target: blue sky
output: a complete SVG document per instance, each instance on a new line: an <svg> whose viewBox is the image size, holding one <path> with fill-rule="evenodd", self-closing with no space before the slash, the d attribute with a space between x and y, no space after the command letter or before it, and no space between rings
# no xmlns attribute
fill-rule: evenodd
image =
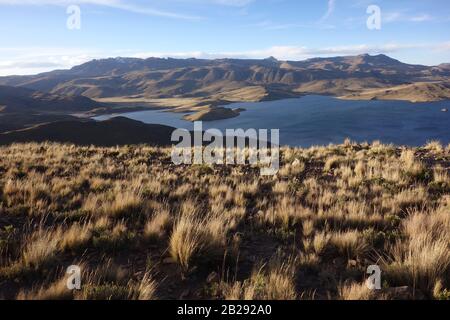
<svg viewBox="0 0 450 320"><path fill-rule="evenodd" d="M433 65L450 61L450 2L446 0L319 0L310 1L290 0L61 0L0 0L0 75L17 74L30 74L60 68L68 68L94 58L124 56L141 57L158 56L210 58L226 57L249 58L261 58L273 56L279 59L299 60L319 56L351 55L365 53L384 53L406 62ZM377 5L381 10L381 30L368 30L366 23L369 16L366 11L369 5ZM67 9L71 4L80 7L81 28L73 30L67 29Z"/></svg>

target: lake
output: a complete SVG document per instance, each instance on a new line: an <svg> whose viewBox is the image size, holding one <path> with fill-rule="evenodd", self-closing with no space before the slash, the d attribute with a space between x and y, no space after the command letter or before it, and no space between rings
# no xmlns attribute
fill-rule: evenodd
<svg viewBox="0 0 450 320"><path fill-rule="evenodd" d="M340 144L347 138L359 142L380 140L385 143L392 143L400 145L420 146L432 140L439 140L446 146L450 141L450 112L441 112L443 108L450 109L450 101L423 103L413 103L401 101L348 101L326 96L309 95L301 98L252 103L235 103L225 107L230 108L242 108L247 109L237 118L207 122L203 122L203 129L216 128L221 130L238 128L247 129L251 128L260 129L280 129L280 144L285 145L307 147L314 145L326 145L330 143ZM120 114L122 116L147 123L162 124L179 128L193 129L193 123L182 120L183 114L172 113L160 110L145 111ZM105 115L94 118L98 120L104 120L118 115Z"/></svg>

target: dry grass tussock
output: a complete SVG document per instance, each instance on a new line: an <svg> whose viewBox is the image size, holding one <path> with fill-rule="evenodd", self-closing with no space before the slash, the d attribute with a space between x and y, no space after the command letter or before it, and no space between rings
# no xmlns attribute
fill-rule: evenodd
<svg viewBox="0 0 450 320"><path fill-rule="evenodd" d="M422 148L402 148L377 142L357 144L347 140L343 145L307 148L282 148L280 172L274 177L260 177L259 167L246 165L224 166L175 166L171 164L170 149L145 146L106 148L53 144L14 144L0 149L0 298L15 299L279 299L450 299L450 149L434 141ZM365 286L366 267L377 263L382 269L383 290L374 293ZM82 289L71 291L66 288L66 268L74 264L82 266Z"/></svg>

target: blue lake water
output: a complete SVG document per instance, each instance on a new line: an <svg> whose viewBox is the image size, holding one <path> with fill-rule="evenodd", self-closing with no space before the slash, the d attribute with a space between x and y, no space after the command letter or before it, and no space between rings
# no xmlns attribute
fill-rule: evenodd
<svg viewBox="0 0 450 320"><path fill-rule="evenodd" d="M255 103L235 103L225 107L232 108L246 108L237 118L202 123L204 129L215 128L222 130L239 128L246 129L252 128L259 129L280 129L280 144L286 145L307 147L313 145L326 145L330 143L341 143L347 138L359 142L380 140L385 143L392 143L401 145L420 146L431 140L439 140L446 146L450 141L450 112L441 112L443 108L450 109L450 101L426 103L414 103L399 101L350 101L340 100L332 97L311 95L299 98ZM147 123L162 124L179 128L193 129L193 123L181 119L183 115L159 110L146 111L127 113L119 115ZM94 118L98 120L105 120L113 116L107 115Z"/></svg>

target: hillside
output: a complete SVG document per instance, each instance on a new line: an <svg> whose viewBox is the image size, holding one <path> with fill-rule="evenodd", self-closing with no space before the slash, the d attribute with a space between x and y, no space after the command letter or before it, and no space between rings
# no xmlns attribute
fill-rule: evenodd
<svg viewBox="0 0 450 320"><path fill-rule="evenodd" d="M324 93L324 89L314 90L314 84L323 81L340 82L339 87L344 88L350 93L366 87L377 88L421 81L441 81L450 78L450 70L444 65L433 67L406 64L384 55L361 55L357 56L326 58L319 58L302 61L279 61L273 58L260 60L219 59L215 60L191 59L167 59L151 58L147 59L117 58L94 60L68 70L60 70L32 76L16 76L0 78L0 84L24 87L60 95L81 95L95 99L108 98L133 97L137 99L198 98L205 100L229 99L233 101L240 99L250 100L273 99L294 95L298 88L309 88L314 93ZM247 87L255 88L251 94L238 92ZM326 92L343 94L342 90L329 90ZM353 88L355 82L357 87Z"/></svg>
<svg viewBox="0 0 450 320"><path fill-rule="evenodd" d="M339 96L351 93L355 93L356 94L360 92L368 89L381 88L385 88L391 85L389 82L372 78L356 79L358 78L351 78L347 79L342 79L320 80L308 82L300 85L293 91L303 94L323 94L328 95Z"/></svg>
<svg viewBox="0 0 450 320"><path fill-rule="evenodd" d="M280 173L273 177L261 177L258 167L243 165L234 166L174 165L171 161L171 148L152 147L143 145L107 148L54 144L18 144L0 147L0 299L196 299L264 300L319 299L449 299L450 277L450 177L450 149L435 142L421 148L403 148L377 143L371 145L348 142L342 145L301 149L282 148ZM82 290L66 290L66 268L71 265L80 266L82 274ZM365 283L367 267L375 264L382 269L382 290L369 290Z"/></svg>
<svg viewBox="0 0 450 320"><path fill-rule="evenodd" d="M20 87L4 86L0 85L0 112L5 113L37 112L41 113L50 112L56 113L81 112L103 107L103 105L84 96L68 95L62 95L46 93Z"/></svg>
<svg viewBox="0 0 450 320"><path fill-rule="evenodd" d="M109 120L99 122L95 121L81 121L77 120L67 121L59 121L38 125L25 129L4 133L0 133L0 145L9 144L15 142L43 142L48 141L66 143L71 143L81 145L114 146L118 145L139 144L162 145L171 145L171 134L175 129L167 126L151 124L147 124L121 117L117 117Z"/></svg>
<svg viewBox="0 0 450 320"><path fill-rule="evenodd" d="M361 92L343 96L339 98L351 100L406 100L414 102L422 102L433 101L450 100L450 83L446 82L438 83L427 83L421 82L419 83L409 84L379 89L370 89L361 91Z"/></svg>
<svg viewBox="0 0 450 320"><path fill-rule="evenodd" d="M21 87L0 86L0 133L28 128L39 125L46 125L53 122L69 121L72 124L77 121L84 121L90 117L98 114L140 110L145 109L145 106L132 106L116 105L95 101L84 96L76 95L63 95L43 92ZM78 124L82 127L86 124Z"/></svg>
<svg viewBox="0 0 450 320"><path fill-rule="evenodd" d="M79 119L72 114L79 113L87 113L95 111L107 110L110 108L101 103L97 102L83 96L75 96L71 95L67 96L41 92L27 88L6 86L0 85L0 133L27 128L40 124L45 124L57 121L76 121Z"/></svg>

